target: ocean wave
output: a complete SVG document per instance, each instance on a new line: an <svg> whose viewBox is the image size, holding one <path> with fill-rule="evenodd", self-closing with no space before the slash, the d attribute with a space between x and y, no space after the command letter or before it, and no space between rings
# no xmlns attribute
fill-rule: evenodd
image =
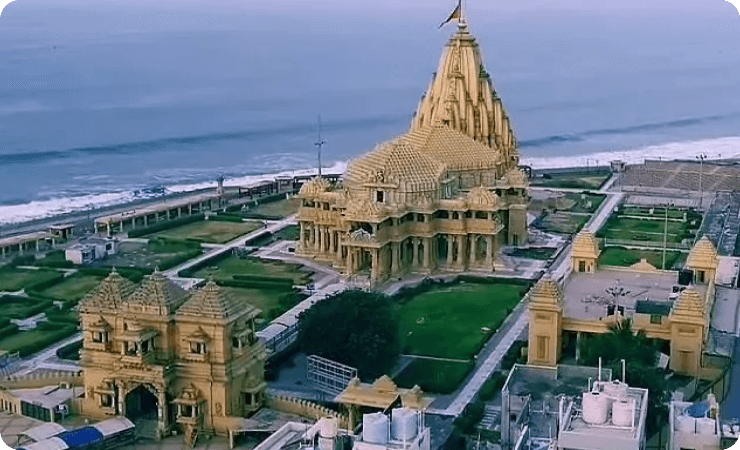
<svg viewBox="0 0 740 450"><path fill-rule="evenodd" d="M281 127L256 129L233 132L223 132L198 135L162 138L144 141L98 146L72 148L63 150L33 151L0 154L0 165L5 165L53 160L100 154L110 154L121 155L152 152L175 146L182 151L183 147L192 146L198 150L202 144L221 141L253 141L288 135L303 135L315 133L315 125L306 123ZM325 131L351 131L374 128L378 126L396 124L401 120L405 120L405 116L379 116L375 117L328 122L324 124Z"/></svg>
<svg viewBox="0 0 740 450"><path fill-rule="evenodd" d="M622 151L599 152L574 156L521 158L521 162L534 168L549 168L582 167L598 165L608 165L610 161L618 159L630 164L640 163L647 159L692 159L700 153L705 154L710 159L721 159L740 158L740 136L695 141L675 142ZM154 196L137 191L129 191L101 193L36 201L22 204L0 206L0 224L9 224L44 218L60 214L84 211L128 202ZM296 176L316 174L316 169L302 169L300 170L286 170L276 173L256 175L247 175L229 178L225 182L225 186L242 186L261 181L273 179L277 176ZM165 193L184 192L213 187L215 182L208 182L175 184L165 187ZM324 173L343 173L348 163L342 161L324 169Z"/></svg>
<svg viewBox="0 0 740 450"><path fill-rule="evenodd" d="M556 135L522 141L519 142L519 148L533 148L555 144L564 143L573 143L586 141L587 139L600 136L623 135L659 131L701 125L740 117L740 111L735 113L682 119L663 122L652 123L616 128L609 128L589 130L579 133Z"/></svg>

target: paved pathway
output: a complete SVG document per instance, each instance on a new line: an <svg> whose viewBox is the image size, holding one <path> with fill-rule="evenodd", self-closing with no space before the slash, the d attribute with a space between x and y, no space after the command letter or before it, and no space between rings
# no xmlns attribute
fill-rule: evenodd
<svg viewBox="0 0 740 450"><path fill-rule="evenodd" d="M39 369L56 370L75 372L79 371L79 366L77 362L71 361L68 363L55 357L58 349L75 341L81 339L82 333L76 333L76 334L45 349L41 352L22 362L19 366L20 370L14 373L13 376L19 376L26 375Z"/></svg>

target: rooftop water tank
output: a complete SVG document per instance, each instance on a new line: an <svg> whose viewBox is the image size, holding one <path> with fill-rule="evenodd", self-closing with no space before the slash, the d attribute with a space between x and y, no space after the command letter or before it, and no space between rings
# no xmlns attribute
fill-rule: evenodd
<svg viewBox="0 0 740 450"><path fill-rule="evenodd" d="M632 426L635 409L635 400L630 398L621 398L612 402L612 422L615 426L626 427Z"/></svg>
<svg viewBox="0 0 740 450"><path fill-rule="evenodd" d="M697 433L704 435L714 435L716 431L715 420L710 418L698 418L697 421Z"/></svg>
<svg viewBox="0 0 740 450"><path fill-rule="evenodd" d="M604 384L604 393L611 397L616 398L620 398L627 395L627 384L623 383L618 380L614 380Z"/></svg>
<svg viewBox="0 0 740 450"><path fill-rule="evenodd" d="M680 431L686 433L695 433L696 427L696 419L690 416L686 415L676 417L676 428Z"/></svg>
<svg viewBox="0 0 740 450"><path fill-rule="evenodd" d="M418 421L417 414L415 411L405 408L397 408L392 410L391 431L392 439L400 441L410 440L416 437L418 429Z"/></svg>
<svg viewBox="0 0 740 450"><path fill-rule="evenodd" d="M386 444L388 440L388 431L389 421L388 417L383 414L378 412L379 413L365 414L363 417L363 441L366 442L378 444Z"/></svg>
<svg viewBox="0 0 740 450"><path fill-rule="evenodd" d="M583 405L583 417L584 421L590 424L604 424L607 419L609 410L608 397L597 392L585 392L583 395L582 407Z"/></svg>
<svg viewBox="0 0 740 450"><path fill-rule="evenodd" d="M334 450L338 427L336 418L323 418L320 422L320 426L318 444L319 450Z"/></svg>

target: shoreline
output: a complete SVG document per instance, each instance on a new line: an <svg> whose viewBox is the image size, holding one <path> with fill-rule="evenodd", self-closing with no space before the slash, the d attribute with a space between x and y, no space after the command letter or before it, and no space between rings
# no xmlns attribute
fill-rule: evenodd
<svg viewBox="0 0 740 450"><path fill-rule="evenodd" d="M84 226L91 225L96 217L124 212L134 208L164 200L175 199L215 190L215 181L205 181L200 183L183 184L166 187L164 195L154 195L136 199L134 191L122 191L117 193L95 194L84 196L30 202L25 204L0 206L0 238L38 230L54 224L70 222ZM608 151L570 156L538 157L521 157L521 164L530 166L536 174L548 170L574 170L587 168L608 167L612 160L621 160L629 165L642 163L646 160L693 160L697 154L706 154L709 161L723 161L740 159L740 136L693 141L673 142L654 145L643 148L623 151ZM225 187L228 189L274 179L283 176L304 176L316 174L317 169L284 170L273 174L246 175L226 180ZM338 161L323 169L332 173L343 173L349 161ZM3 214L8 214L6 223L3 223ZM91 207L97 200L100 205Z"/></svg>

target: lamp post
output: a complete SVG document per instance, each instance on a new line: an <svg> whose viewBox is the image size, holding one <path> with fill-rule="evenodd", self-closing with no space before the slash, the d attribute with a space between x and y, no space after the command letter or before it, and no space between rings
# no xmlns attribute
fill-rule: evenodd
<svg viewBox="0 0 740 450"><path fill-rule="evenodd" d="M699 153L701 154L696 155L696 159L699 160L700 164L699 188L700 192L700 207L704 206L703 205L703 188L702 184L703 172L703 162L706 158L707 160L707 155L703 153Z"/></svg>
<svg viewBox="0 0 740 450"><path fill-rule="evenodd" d="M663 243L662 266L662 270L666 270L666 264L667 242L667 234L668 214L668 210L669 206L673 206L671 202L665 204L665 210L664 233L663 239Z"/></svg>

